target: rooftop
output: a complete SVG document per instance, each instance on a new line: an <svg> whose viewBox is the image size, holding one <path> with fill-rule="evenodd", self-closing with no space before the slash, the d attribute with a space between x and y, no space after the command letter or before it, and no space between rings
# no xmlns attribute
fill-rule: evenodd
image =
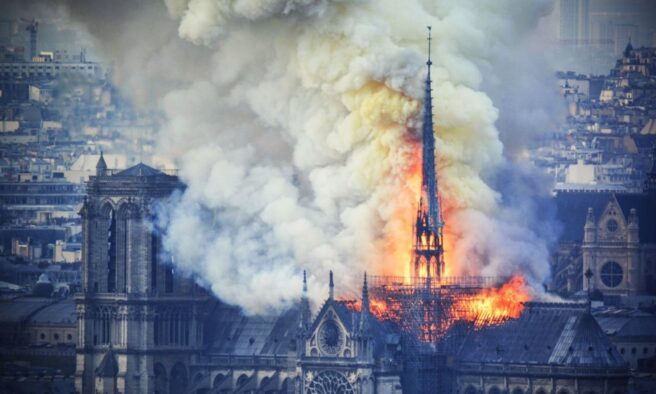
<svg viewBox="0 0 656 394"><path fill-rule="evenodd" d="M467 337L458 357L463 362L516 363L546 365L599 367L606 368L625 368L625 362L604 333L591 314L588 313L586 307L579 304L559 304L529 303L520 318L497 326L489 326Z"/></svg>

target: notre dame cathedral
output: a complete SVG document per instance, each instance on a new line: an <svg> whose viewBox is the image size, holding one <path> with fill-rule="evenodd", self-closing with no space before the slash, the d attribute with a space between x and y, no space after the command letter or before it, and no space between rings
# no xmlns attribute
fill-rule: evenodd
<svg viewBox="0 0 656 394"><path fill-rule="evenodd" d="M367 278L363 281L360 311L334 297L334 280L330 273L328 297L317 313L311 313L304 276L304 292L294 307L275 316L245 316L239 308L222 303L194 284L193 280L175 274L171 259L166 256L153 221L156 202L185 187L177 178L142 164L121 171L109 170L101 154L94 176L87 182L87 196L80 213L82 217L82 290L76 297L78 325L75 386L78 393L120 394L143 393L172 394L248 393L359 394L434 393L541 394L554 393L619 394L627 392L628 365L595 320L587 304L567 303L554 304L528 303L520 318L466 332L468 336L454 336L452 350L439 350L434 342L421 341L389 321L377 319L370 311ZM437 278L443 273L442 226L435 171L429 60L425 89L423 133L424 161L422 192L417 219L414 269L427 275ZM415 294L424 298L423 289Z"/></svg>
<svg viewBox="0 0 656 394"><path fill-rule="evenodd" d="M366 280L363 288L363 312L350 311L345 304L334 299L332 274L328 299L313 320L306 296L289 312L273 317L245 317L238 308L223 304L209 295L189 279L176 275L162 250L160 237L152 224L152 204L184 186L177 179L143 164L110 173L101 155L95 176L88 182L88 196L80 213L83 219L83 249L82 292L76 297L78 324L76 390L81 393L230 393L235 392L256 393L394 393L401 392L399 355L400 337L396 332L369 315Z"/></svg>

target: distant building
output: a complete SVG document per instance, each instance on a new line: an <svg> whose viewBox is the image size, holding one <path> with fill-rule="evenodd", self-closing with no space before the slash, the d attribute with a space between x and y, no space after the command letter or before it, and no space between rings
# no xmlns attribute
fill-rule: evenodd
<svg viewBox="0 0 656 394"><path fill-rule="evenodd" d="M10 79L55 78L62 76L75 76L99 79L105 78L101 64L96 63L86 62L85 63L79 62L5 62L0 64L0 78Z"/></svg>
<svg viewBox="0 0 656 394"><path fill-rule="evenodd" d="M617 296L656 295L656 229L653 225L656 221L656 163L648 175L643 193L636 194L593 192L572 192L558 193L556 199L558 217L563 225L563 232L560 238L560 249L554 263L554 290L571 294L581 289L600 292L604 295ZM589 269L592 274L589 281L589 288L584 273Z"/></svg>
<svg viewBox="0 0 656 394"><path fill-rule="evenodd" d="M594 314L597 321L614 345L617 350L630 365L632 369L642 372L647 372L656 373L656 316L642 311L631 309L617 309L613 308L599 311Z"/></svg>

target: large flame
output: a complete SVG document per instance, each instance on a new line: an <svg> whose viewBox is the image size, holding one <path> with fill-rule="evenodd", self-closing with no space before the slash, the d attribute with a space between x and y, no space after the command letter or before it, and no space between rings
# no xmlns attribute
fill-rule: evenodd
<svg viewBox="0 0 656 394"><path fill-rule="evenodd" d="M514 276L511 280L504 284L499 288L490 288L481 290L476 296L456 301L454 309L458 315L454 317L459 320L464 320L472 322L478 327L495 324L511 319L519 318L524 309L524 304L530 300L530 295L526 287L525 279L521 276Z"/></svg>
<svg viewBox="0 0 656 394"><path fill-rule="evenodd" d="M443 336L457 322L469 322L475 330L488 326L501 324L509 320L519 318L524 309L526 302L530 301L531 297L523 277L518 274L499 287L485 288L473 293L454 291L450 293L444 293L441 297L436 299L433 311L421 312L427 313L426 320L417 327L413 327L417 322L407 320L417 318L416 311L408 311L408 307L417 307L417 305L408 305L407 286L400 283L398 287L389 286L382 292L378 292L378 297L372 297L370 301L370 312L380 320L386 320L394 322L413 331L419 335L419 339L426 341L432 341ZM353 300L342 300L350 310L361 311L361 303ZM438 315L430 315L436 311Z"/></svg>

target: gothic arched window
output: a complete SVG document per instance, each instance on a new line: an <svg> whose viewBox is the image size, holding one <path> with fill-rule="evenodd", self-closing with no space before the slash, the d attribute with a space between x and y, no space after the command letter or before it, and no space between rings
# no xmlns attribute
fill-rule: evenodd
<svg viewBox="0 0 656 394"><path fill-rule="evenodd" d="M600 275L602 281L605 286L613 288L618 286L622 282L623 276L623 271L620 265L617 262L611 261L606 263L602 266Z"/></svg>
<svg viewBox="0 0 656 394"><path fill-rule="evenodd" d="M343 374L335 371L324 371L316 374L307 386L306 394L354 394L355 390Z"/></svg>

